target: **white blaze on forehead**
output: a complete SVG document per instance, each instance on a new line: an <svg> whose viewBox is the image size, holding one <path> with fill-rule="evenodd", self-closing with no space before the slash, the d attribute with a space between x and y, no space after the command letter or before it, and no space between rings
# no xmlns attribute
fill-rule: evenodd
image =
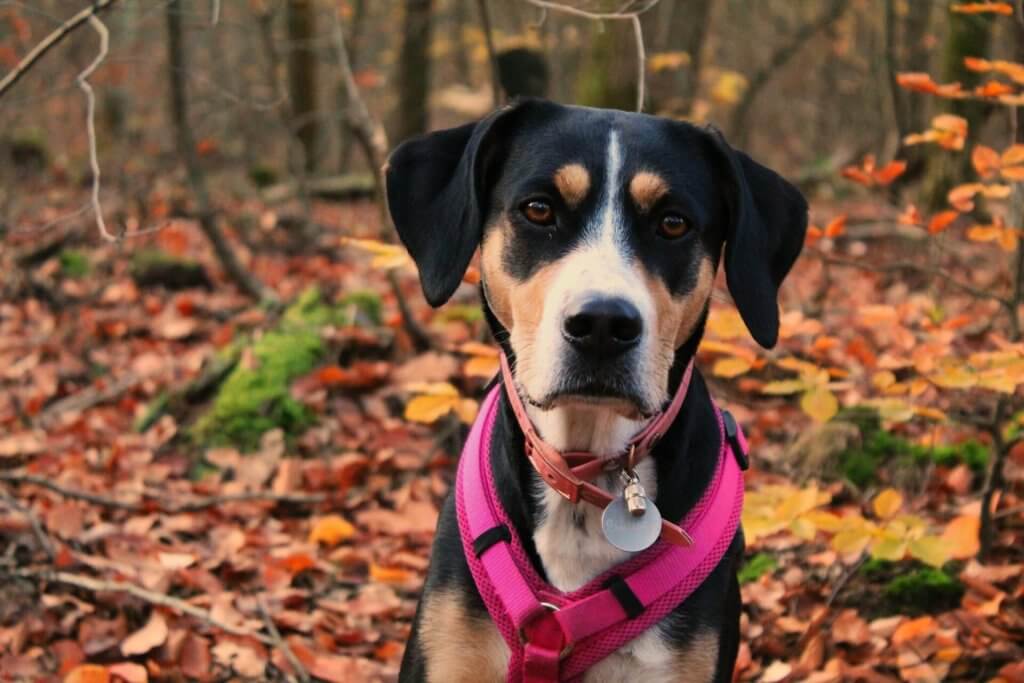
<svg viewBox="0 0 1024 683"><path fill-rule="evenodd" d="M599 206L586 226L579 245L563 257L543 301L543 310L533 347L544 352L531 354L528 371L519 373L518 378L531 398L542 400L557 387L564 373L564 358L568 351L562 332L565 316L584 298L595 297L620 298L632 303L642 316L644 331L639 347L634 353L634 375L639 383L638 387L649 405L659 405L664 395L663 379L651 377L652 359L655 349L657 324L655 301L630 253L624 216L623 151L620 132L611 130L608 139L604 179ZM617 453L638 429L638 422L611 414L597 421L572 419L559 409L545 411L529 410L542 436L558 448L584 449L600 453Z"/></svg>

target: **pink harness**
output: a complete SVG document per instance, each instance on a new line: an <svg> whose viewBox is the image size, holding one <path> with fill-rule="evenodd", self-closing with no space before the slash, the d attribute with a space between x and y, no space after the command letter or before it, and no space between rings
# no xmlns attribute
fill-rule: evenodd
<svg viewBox="0 0 1024 683"><path fill-rule="evenodd" d="M730 415L717 410L721 444L715 475L701 499L679 524L693 540L692 546L684 547L661 540L572 592L562 592L544 581L533 567L497 494L489 457L490 445L502 388L500 383L489 392L473 425L460 460L456 483L457 516L465 555L477 588L511 652L507 681L530 683L579 680L586 670L652 626L685 601L718 564L734 538L739 522L743 499L743 479L739 462L746 462L746 440Z"/></svg>

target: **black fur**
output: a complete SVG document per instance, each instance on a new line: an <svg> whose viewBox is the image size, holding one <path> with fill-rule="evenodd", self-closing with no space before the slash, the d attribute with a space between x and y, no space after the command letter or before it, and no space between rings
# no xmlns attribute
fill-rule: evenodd
<svg viewBox="0 0 1024 683"><path fill-rule="evenodd" d="M488 224L504 214L518 235L505 245L504 267L513 278L524 279L543 265L560 258L586 237L587 218L602 201L604 158L610 128L619 131L623 178L648 169L667 179L671 192L646 214L627 205L628 236L623 246L675 295L693 291L701 259L717 264L724 243L727 283L751 335L766 348L774 345L778 335L777 289L802 247L807 221L806 204L798 191L775 173L728 146L717 132L650 116L558 105L540 100L525 100L499 111L478 123L417 138L400 146L392 156L387 173L388 203L400 236L417 263L426 298L438 306L453 294ZM659 489L656 504L667 519L681 520L699 499L711 479L721 442L712 400L700 375L696 372L679 416L653 452ZM715 681L731 681L739 640L740 593L735 573L743 551L742 533L738 531L728 552L704 583L659 625L669 642L683 648L700 629L710 629L719 636L719 658ZM532 538L539 509L531 491L538 480L523 453L523 435L503 395L491 445L491 461L502 502L537 571L544 572ZM442 508L424 594L443 589L459 591L475 616L487 615L463 555L452 494ZM551 184L556 169L574 161L593 171L591 191L579 207L566 207ZM526 222L515 210L525 199L538 195L556 204L557 228L546 230ZM400 681L426 681L426 666L418 635L421 618L417 613L402 665ZM667 388L671 394L698 346L707 309L693 334L676 353ZM692 231L671 243L657 236L653 227L667 209L685 216ZM506 332L488 305L485 291L484 312L505 353L514 358Z"/></svg>

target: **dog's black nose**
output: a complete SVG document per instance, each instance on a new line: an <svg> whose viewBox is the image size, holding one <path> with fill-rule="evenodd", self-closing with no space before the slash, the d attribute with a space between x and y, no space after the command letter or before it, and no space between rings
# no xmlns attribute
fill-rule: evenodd
<svg viewBox="0 0 1024 683"><path fill-rule="evenodd" d="M622 298L592 298L584 301L567 315L563 324L563 336L580 352L598 357L610 357L627 351L639 343L643 329L642 315L633 304Z"/></svg>

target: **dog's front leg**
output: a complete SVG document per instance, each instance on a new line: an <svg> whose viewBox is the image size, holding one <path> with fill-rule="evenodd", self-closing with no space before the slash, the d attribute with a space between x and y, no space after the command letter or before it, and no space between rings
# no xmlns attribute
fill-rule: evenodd
<svg viewBox="0 0 1024 683"><path fill-rule="evenodd" d="M487 614L477 615L466 609L464 597L452 589L441 589L424 595L415 636L416 643L408 646L418 648L418 656L423 662L422 670L428 683L481 683L505 681L510 653L501 635Z"/></svg>

